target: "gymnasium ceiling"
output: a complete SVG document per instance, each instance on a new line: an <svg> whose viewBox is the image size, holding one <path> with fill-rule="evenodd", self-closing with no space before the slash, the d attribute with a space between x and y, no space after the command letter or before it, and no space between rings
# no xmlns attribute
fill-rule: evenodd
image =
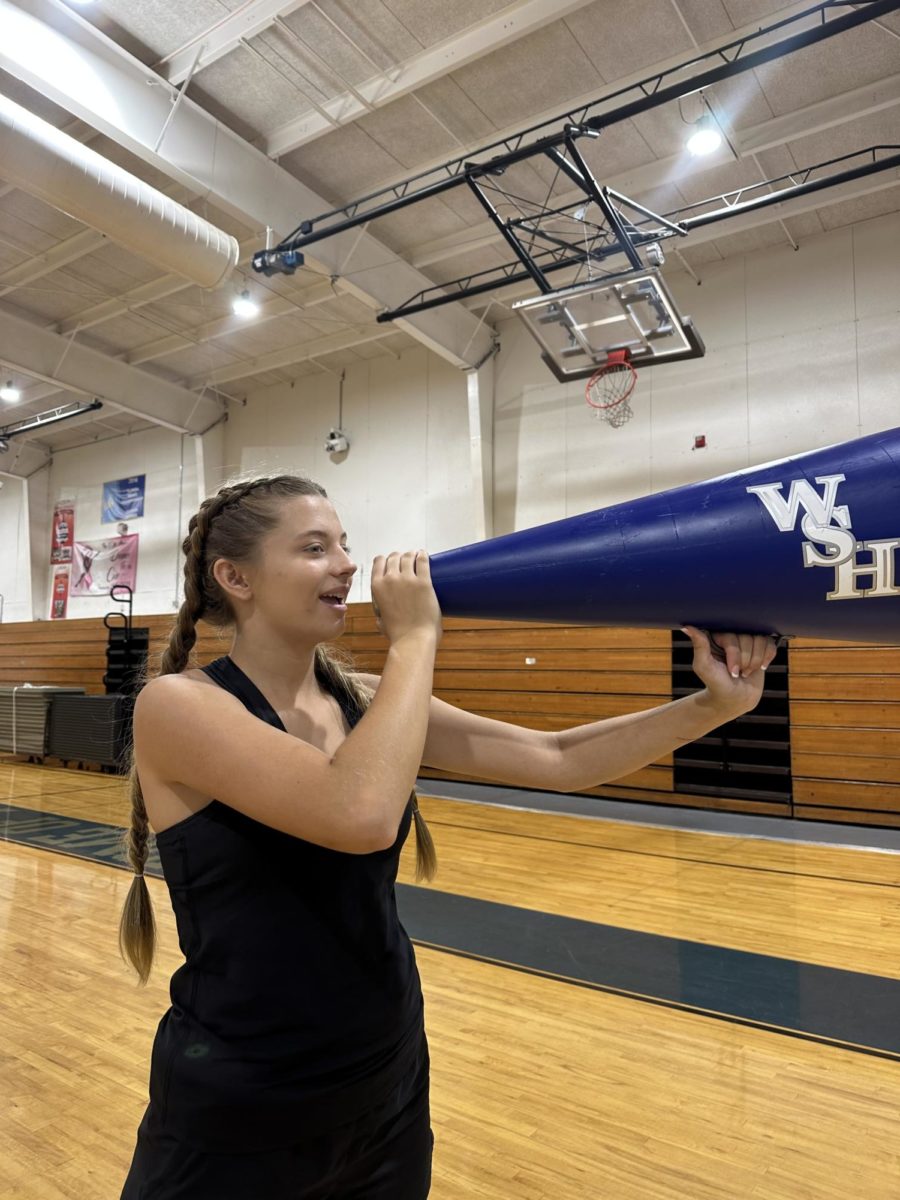
<svg viewBox="0 0 900 1200"><path fill-rule="evenodd" d="M278 164L257 186L306 197L293 223L482 146L615 89L809 5L763 0L303 0L100 0L74 10L57 0L18 0L18 7L67 36L76 28L83 43L103 34L121 49L120 62L145 84L159 76L180 87L189 78L185 98ZM428 287L512 257L472 195L462 188L380 219L330 250L322 243L294 276L263 277L250 269L250 255L264 244L264 229L236 203L220 204L191 190L166 158L166 141L151 155L134 153L98 118L102 133L22 80L14 48L0 46L0 92L176 199L239 239L241 260L231 279L212 291L190 285L17 188L0 185L0 314L21 319L60 337L60 362L36 380L33 352L8 335L0 345L1 373L25 389L18 405L0 404L0 425L76 401L103 399L103 410L12 440L0 470L29 475L55 451L166 423L197 432L254 389L340 370L367 359L395 356L421 341L462 366L482 356L491 324L508 313L509 290L452 304L400 329L374 321L388 294L399 301L397 278ZM660 212L876 144L900 142L900 16L896 12L709 88L705 94L732 142L708 158L691 158L684 149L687 124L701 112L691 97L615 125L581 148L597 178ZM893 171L700 230L667 247L668 267L701 275L708 263L764 247L790 244L900 207L900 173ZM543 158L516 168L516 186L524 196L559 201L573 186ZM262 308L252 321L232 315L231 300L245 287ZM159 380L174 386L164 420L153 408ZM75 389L65 372L88 349ZM68 378L68 389L45 378Z"/></svg>

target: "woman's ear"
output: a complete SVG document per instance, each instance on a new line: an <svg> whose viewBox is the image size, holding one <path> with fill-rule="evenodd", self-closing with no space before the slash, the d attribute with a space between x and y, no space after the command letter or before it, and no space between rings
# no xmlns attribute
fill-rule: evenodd
<svg viewBox="0 0 900 1200"><path fill-rule="evenodd" d="M249 600L252 596L252 588L247 576L236 563L220 557L213 565L212 575L224 593L231 599L239 602Z"/></svg>

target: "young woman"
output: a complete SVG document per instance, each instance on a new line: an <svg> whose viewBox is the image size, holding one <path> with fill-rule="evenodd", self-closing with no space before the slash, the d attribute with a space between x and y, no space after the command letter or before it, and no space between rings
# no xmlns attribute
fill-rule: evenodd
<svg viewBox="0 0 900 1200"><path fill-rule="evenodd" d="M304 478L277 475L223 488L191 519L184 549L185 598L157 677L145 686L135 707L130 861L135 873L119 928L122 950L145 982L152 964L156 929L144 876L149 829L154 830L185 960L171 980L171 1005L159 1024L150 1061L150 1098L121 1200L424 1200L430 1187L432 1146L422 994L412 946L398 919L393 891L401 848L414 822L419 876L433 874L435 853L412 791L421 763L517 785L574 790L621 776L755 706L774 647L771 639L720 634L728 664L713 662L707 637L693 628L694 666L707 690L660 708L553 734L481 718L431 696L441 617L424 550L374 558L372 595L389 648L382 676L355 674L329 644L342 634L354 564L335 510L320 486ZM202 669L187 669L199 619L234 629L231 653Z"/></svg>

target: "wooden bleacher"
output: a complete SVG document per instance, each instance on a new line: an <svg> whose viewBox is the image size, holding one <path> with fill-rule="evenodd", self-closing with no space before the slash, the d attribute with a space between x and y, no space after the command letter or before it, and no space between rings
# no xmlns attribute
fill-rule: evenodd
<svg viewBox="0 0 900 1200"><path fill-rule="evenodd" d="M790 645L790 709L794 805L674 792L671 755L622 779L581 793L629 800L769 814L792 812L795 817L900 826L900 647L794 639ZM448 702L480 714L534 728L556 730L662 704L671 700L671 651L668 631L513 623L447 618L435 668L435 693ZM102 694L107 631L101 618L0 624L0 684L69 684ZM370 604L350 605L345 634L338 644L350 651L361 671L381 672L388 644L375 625ZM201 623L195 659L202 664L228 651L229 636ZM151 629L151 660L163 646L173 622L172 615L135 616L134 623ZM423 778L464 778L423 768Z"/></svg>

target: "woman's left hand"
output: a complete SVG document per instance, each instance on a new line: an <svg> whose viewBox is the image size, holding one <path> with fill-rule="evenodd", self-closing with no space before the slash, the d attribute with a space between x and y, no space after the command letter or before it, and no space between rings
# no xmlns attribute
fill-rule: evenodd
<svg viewBox="0 0 900 1200"><path fill-rule="evenodd" d="M777 653L777 641L772 635L721 633L710 634L693 626L686 626L681 628L691 639L694 651L693 670L705 685L711 699L716 706L739 713L751 711L758 704L764 685L764 672ZM724 656L724 660L714 657L711 641Z"/></svg>

